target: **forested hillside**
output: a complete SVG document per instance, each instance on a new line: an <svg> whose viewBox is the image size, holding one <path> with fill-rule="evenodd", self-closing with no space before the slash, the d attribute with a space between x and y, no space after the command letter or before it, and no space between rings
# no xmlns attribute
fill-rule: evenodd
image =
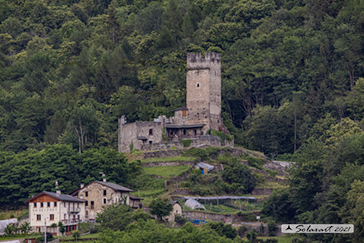
<svg viewBox="0 0 364 243"><path fill-rule="evenodd" d="M80 0L19 0L15 1L3 0L0 4L0 146L5 151L20 152L28 148L41 149L50 144L71 144L76 149L83 149L117 146L117 118L124 114L129 122L137 120L149 120L161 114L172 115L172 110L185 104L185 79L186 53L212 51L222 53L222 93L224 122L234 135L238 144L270 154L292 153L308 140L325 135L330 125L338 123L341 118L348 117L361 126L363 116L362 103L364 99L363 58L363 17L364 4L358 0L200 0L196 1Z"/></svg>
<svg viewBox="0 0 364 243"><path fill-rule="evenodd" d="M55 179L60 180L63 191L75 189L81 181L89 182L98 178L98 171L105 171L113 182L127 184L132 182L131 177L139 173L140 169L137 163L127 163L125 156L117 153L117 118L125 114L128 122L151 119L163 114L169 116L175 108L185 105L186 54L190 52L218 51L222 56L222 98L224 123L235 137L235 142L247 148L298 161L290 173L290 189L273 193L265 203L263 214L279 222L322 223L354 223L356 233L349 235L315 235L316 239L335 242L361 242L364 236L363 226L364 160L364 65L364 2L359 0L177 0L153 1L131 0L0 0L0 205L19 204L32 194L52 187ZM282 155L295 152L294 156Z"/></svg>

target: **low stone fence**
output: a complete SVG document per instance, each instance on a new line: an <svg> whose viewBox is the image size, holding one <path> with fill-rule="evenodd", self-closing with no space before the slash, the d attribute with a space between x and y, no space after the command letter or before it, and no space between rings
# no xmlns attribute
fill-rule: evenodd
<svg viewBox="0 0 364 243"><path fill-rule="evenodd" d="M188 189L177 189L169 193L169 195L190 195L190 190Z"/></svg>
<svg viewBox="0 0 364 243"><path fill-rule="evenodd" d="M143 155L143 159L152 158L160 158L171 157L180 156L184 151L184 149L174 149L176 150L170 149L172 150L163 150L148 152L144 152Z"/></svg>
<svg viewBox="0 0 364 243"><path fill-rule="evenodd" d="M183 211L182 214L185 218L189 219L193 219L208 220L217 221L225 223L233 223L233 221L234 215L230 214L216 214L204 212L192 211Z"/></svg>
<svg viewBox="0 0 364 243"><path fill-rule="evenodd" d="M247 216L240 216L237 214L221 214L211 213L200 211L183 211L182 214L185 218L189 219L193 219L208 220L215 221L232 224L233 223L239 223L244 219L242 218ZM250 215L254 215L253 218L256 215L260 215L260 213L258 212L252 212L248 214Z"/></svg>

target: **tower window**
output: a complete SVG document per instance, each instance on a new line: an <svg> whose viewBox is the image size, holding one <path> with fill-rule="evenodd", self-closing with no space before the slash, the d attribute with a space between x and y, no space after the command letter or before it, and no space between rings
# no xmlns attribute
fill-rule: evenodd
<svg viewBox="0 0 364 243"><path fill-rule="evenodd" d="M200 87L199 83L197 83L197 87Z"/></svg>

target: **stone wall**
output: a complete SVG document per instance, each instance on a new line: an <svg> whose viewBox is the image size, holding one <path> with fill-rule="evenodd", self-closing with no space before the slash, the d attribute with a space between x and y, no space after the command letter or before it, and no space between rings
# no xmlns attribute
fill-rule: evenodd
<svg viewBox="0 0 364 243"><path fill-rule="evenodd" d="M173 150L162 150L158 151L144 152L143 155L143 159L152 158L159 158L172 157L179 156L186 150L184 149L177 149Z"/></svg>
<svg viewBox="0 0 364 243"><path fill-rule="evenodd" d="M244 216L240 216L237 214L220 214L210 213L202 211L183 211L183 216L188 219L196 219L207 220L216 221L233 224L234 223L241 223L243 219ZM252 212L248 214L251 215L260 215L260 213L258 212Z"/></svg>
<svg viewBox="0 0 364 243"><path fill-rule="evenodd" d="M225 223L233 223L234 221L234 215L230 214L216 214L204 212L194 211L183 211L183 216L188 219L195 219L206 220L217 221Z"/></svg>
<svg viewBox="0 0 364 243"><path fill-rule="evenodd" d="M143 150L143 146L150 146L155 149L161 149L162 135L164 127L164 122L152 122L138 121L133 123L129 123L123 124L122 121L122 117L119 121L118 148L119 152L130 152L130 144L133 143L133 148L136 149ZM145 137L146 140L137 139L138 137ZM153 147L153 144L158 144Z"/></svg>

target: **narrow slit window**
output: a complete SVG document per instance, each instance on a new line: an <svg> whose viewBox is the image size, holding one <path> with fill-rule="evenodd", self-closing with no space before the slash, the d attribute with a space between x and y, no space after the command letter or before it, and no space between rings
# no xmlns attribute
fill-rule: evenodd
<svg viewBox="0 0 364 243"><path fill-rule="evenodd" d="M200 87L200 85L201 84L197 83L197 87Z"/></svg>

